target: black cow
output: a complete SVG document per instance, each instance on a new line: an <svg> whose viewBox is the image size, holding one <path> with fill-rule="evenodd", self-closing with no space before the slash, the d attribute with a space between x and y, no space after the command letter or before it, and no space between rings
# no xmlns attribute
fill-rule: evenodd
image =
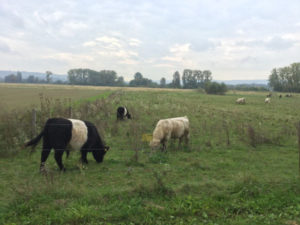
<svg viewBox="0 0 300 225"><path fill-rule="evenodd" d="M123 106L121 106L117 108L117 120L124 120L125 117L128 117L126 118L131 119L131 116L127 108Z"/></svg>
<svg viewBox="0 0 300 225"><path fill-rule="evenodd" d="M47 120L47 121L43 129L39 135L30 141L25 144L25 147L31 146L35 147L43 136L43 142L41 158L41 162L40 169L43 169L46 161L52 148L54 149L55 153L54 157L60 170L65 170L64 166L62 163L62 155L66 149L68 155L69 151L65 148L69 147L73 150L80 150L81 154L81 161L84 163L88 163L87 158L87 153L92 152L93 156L98 163L102 162L105 154L109 150L109 146L105 146L98 132L96 127L91 123L87 121L83 121L74 119L56 118L51 118Z"/></svg>

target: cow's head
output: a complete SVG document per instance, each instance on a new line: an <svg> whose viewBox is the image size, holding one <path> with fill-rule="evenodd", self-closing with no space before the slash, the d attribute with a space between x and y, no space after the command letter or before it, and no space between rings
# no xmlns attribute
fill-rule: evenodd
<svg viewBox="0 0 300 225"><path fill-rule="evenodd" d="M160 140L153 139L152 142L151 140L149 144L152 149L157 149L160 145Z"/></svg>
<svg viewBox="0 0 300 225"><path fill-rule="evenodd" d="M96 149L93 151L92 152L93 155L95 159L98 163L101 163L103 160L104 156L106 153L110 148L109 146L104 146L104 147L100 149Z"/></svg>

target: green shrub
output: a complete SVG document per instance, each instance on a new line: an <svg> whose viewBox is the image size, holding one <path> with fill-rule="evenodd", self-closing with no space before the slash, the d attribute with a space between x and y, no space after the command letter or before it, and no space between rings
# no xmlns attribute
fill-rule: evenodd
<svg viewBox="0 0 300 225"><path fill-rule="evenodd" d="M205 86L205 90L207 94L218 94L223 95L225 94L227 90L227 86L223 83L220 84L216 82L207 82Z"/></svg>

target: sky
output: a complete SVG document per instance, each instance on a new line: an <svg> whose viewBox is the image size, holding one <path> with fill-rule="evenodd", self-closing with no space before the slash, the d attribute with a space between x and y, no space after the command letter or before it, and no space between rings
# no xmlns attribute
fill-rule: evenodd
<svg viewBox="0 0 300 225"><path fill-rule="evenodd" d="M182 73L184 69L210 70L214 80L235 80L268 79L271 69L290 65L295 62L300 62L300 0L294 0L148 0L88 0L82 1L60 0L0 0L0 70L13 70L37 72L44 72L48 70L56 74L67 74L68 70L76 68L87 68L95 70L115 70L119 76L123 76L127 81L133 79L135 72L141 72L143 76L155 80L159 80L163 77L170 81L175 71Z"/></svg>

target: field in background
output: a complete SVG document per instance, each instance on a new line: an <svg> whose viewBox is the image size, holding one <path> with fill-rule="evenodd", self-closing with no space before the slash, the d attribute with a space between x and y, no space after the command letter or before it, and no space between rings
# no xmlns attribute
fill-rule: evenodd
<svg viewBox="0 0 300 225"><path fill-rule="evenodd" d="M141 92L110 89L85 97L89 102L82 101L74 106L74 117L89 120L96 124L107 145L111 147L102 164L96 164L91 154L88 155L89 165L82 167L79 163L79 154L73 151L69 159L63 159L67 172L59 173L52 152L47 162L48 173L44 175L39 173L40 145L34 153L29 155L30 149L23 150L19 148L16 156L0 157L0 223L7 224L215 224L300 224L300 185L298 174L298 152L296 123L299 122L300 112L299 96L279 99L276 95L272 97L271 104L264 104L265 93L247 92L229 93L225 96L206 95L193 91L166 91L158 89L145 89ZM190 146L178 150L176 144L168 144L167 152L152 151L142 139L143 134L151 134L158 119L185 115L189 116L191 127ZM116 122L116 108L120 105L127 105L134 119L120 123ZM236 105L235 100L239 97L246 97L247 105ZM29 138L26 127L19 126L24 139ZM52 116L63 115L64 109L48 112ZM88 90L84 87L75 91L77 96ZM61 86L52 86L60 92Z"/></svg>
<svg viewBox="0 0 300 225"><path fill-rule="evenodd" d="M67 99L71 98L73 101L86 99L98 95L104 91L110 90L113 91L119 90L136 91L145 91L149 90L154 91L162 91L162 90L171 92L174 91L180 91L189 92L190 90L163 89L144 88L118 87L112 87L90 86L62 85L33 84L14 84L0 83L0 105L3 109L8 110L17 109L21 109L25 107L35 107L39 106L40 102L40 93L48 97L56 99L57 98L61 99L65 98Z"/></svg>

